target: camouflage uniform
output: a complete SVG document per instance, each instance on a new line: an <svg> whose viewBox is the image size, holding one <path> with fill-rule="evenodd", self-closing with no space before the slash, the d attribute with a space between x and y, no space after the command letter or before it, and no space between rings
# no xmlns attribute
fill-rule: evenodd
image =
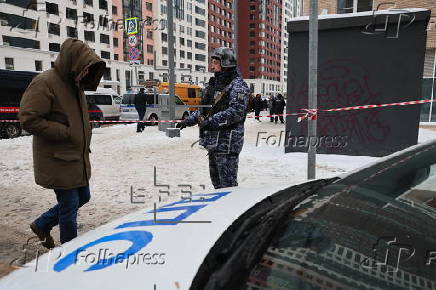
<svg viewBox="0 0 436 290"><path fill-rule="evenodd" d="M248 86L238 73L227 88L226 92L220 102L215 105L212 113L208 119L208 125L200 129L200 140L199 144L205 147L208 151L209 158L210 176L212 183L215 188L231 187L238 185L237 178L239 154L242 150L244 138L244 125L248 100L249 90ZM198 110L189 116L185 123L189 126L195 125L202 111Z"/></svg>

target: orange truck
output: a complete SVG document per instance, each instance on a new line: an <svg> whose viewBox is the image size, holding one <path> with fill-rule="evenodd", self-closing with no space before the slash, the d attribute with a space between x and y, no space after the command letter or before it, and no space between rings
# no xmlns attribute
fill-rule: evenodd
<svg viewBox="0 0 436 290"><path fill-rule="evenodd" d="M200 105L200 102L202 93L202 89L200 86L186 83L175 83L175 95L179 97L186 105L192 106L196 106ZM150 81L146 81L142 84L146 87L156 87L159 93L167 93L169 90L169 82ZM189 110L194 111L198 109L197 107L190 107Z"/></svg>

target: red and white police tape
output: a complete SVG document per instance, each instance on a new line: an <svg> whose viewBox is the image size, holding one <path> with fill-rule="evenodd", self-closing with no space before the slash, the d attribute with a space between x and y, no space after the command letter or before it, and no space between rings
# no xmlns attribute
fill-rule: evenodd
<svg viewBox="0 0 436 290"><path fill-rule="evenodd" d="M299 116L296 121L300 122L305 119L316 120L320 112L332 112L345 111L376 108L392 106L403 106L421 104L427 103L436 102L436 99L431 99L429 100L421 100L392 103L373 105L364 105L347 107L327 109L320 110L316 109L305 109L307 108L299 109L303 112L297 113L278 114L268 115L260 115L257 117L262 118L280 116L289 116L294 115ZM89 122L98 123L166 123L177 123L183 120L145 120L141 121L137 120L125 121L107 121L93 120ZM15 107L0 107L0 113L15 113L19 112L19 108ZM20 122L17 120L0 120L0 122ZM247 118L256 118L256 116L247 116Z"/></svg>

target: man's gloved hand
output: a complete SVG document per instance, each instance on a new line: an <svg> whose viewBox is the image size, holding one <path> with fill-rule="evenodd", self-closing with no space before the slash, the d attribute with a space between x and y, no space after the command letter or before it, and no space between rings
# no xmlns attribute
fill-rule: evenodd
<svg viewBox="0 0 436 290"><path fill-rule="evenodd" d="M206 119L202 116L201 115L198 119L198 124L199 128L204 128L208 126L209 124L209 119Z"/></svg>
<svg viewBox="0 0 436 290"><path fill-rule="evenodd" d="M179 128L181 130L187 127L187 123L186 120L184 120L176 124L176 128Z"/></svg>

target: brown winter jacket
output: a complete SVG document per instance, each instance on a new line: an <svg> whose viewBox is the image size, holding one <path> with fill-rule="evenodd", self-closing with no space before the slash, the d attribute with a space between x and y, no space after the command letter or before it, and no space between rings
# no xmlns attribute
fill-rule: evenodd
<svg viewBox="0 0 436 290"><path fill-rule="evenodd" d="M96 90L105 69L105 62L95 54L91 48L80 40L72 39L67 39L62 45L58 56L52 69L46 71L35 77L24 93L20 105L19 118L22 126L25 130L34 135L33 140L33 155L35 180L37 184L50 189L72 189L88 185L91 174L91 168L89 158L91 135L86 97L82 91L87 90ZM87 67L89 71L88 75L81 79L80 75Z"/></svg>

